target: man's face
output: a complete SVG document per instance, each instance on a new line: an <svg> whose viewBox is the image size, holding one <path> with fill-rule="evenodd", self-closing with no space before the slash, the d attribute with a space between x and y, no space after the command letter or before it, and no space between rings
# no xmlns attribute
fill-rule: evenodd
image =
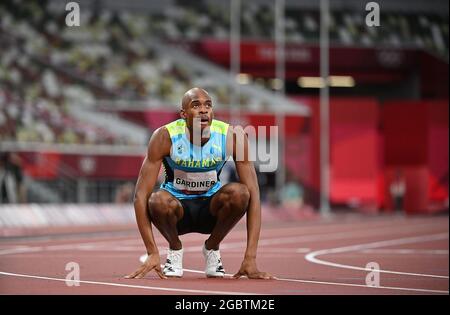
<svg viewBox="0 0 450 315"><path fill-rule="evenodd" d="M194 124L198 124L202 131L207 127L211 125L213 117L213 111L211 98L207 94L199 92L201 93L195 93L190 99L190 100L183 110L182 109L181 115L187 122L188 128L193 128Z"/></svg>

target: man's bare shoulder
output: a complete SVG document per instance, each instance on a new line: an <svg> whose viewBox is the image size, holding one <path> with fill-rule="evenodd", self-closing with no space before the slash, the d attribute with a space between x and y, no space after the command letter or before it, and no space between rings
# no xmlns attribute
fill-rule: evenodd
<svg viewBox="0 0 450 315"><path fill-rule="evenodd" d="M166 127L162 126L155 130L152 135L148 144L148 151L149 155L151 155L164 156L170 154L171 142L170 136L168 131Z"/></svg>
<svg viewBox="0 0 450 315"><path fill-rule="evenodd" d="M156 140L163 141L169 141L170 143L170 137L168 129L167 130L166 126L161 126L154 131L152 135L152 139L155 138Z"/></svg>

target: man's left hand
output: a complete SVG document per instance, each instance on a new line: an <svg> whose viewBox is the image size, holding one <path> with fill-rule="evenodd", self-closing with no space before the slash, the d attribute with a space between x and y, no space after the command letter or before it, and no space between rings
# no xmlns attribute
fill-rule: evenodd
<svg viewBox="0 0 450 315"><path fill-rule="evenodd" d="M242 276L246 276L250 279L266 279L264 280L276 279L276 278L266 272L260 272L257 268L256 263L256 259L254 258L244 258L239 271L234 275L233 274L233 278L238 279Z"/></svg>

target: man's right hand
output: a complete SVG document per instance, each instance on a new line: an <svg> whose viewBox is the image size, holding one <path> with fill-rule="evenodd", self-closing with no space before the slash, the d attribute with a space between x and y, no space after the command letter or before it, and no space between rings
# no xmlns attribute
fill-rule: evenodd
<svg viewBox="0 0 450 315"><path fill-rule="evenodd" d="M131 274L128 275L124 278L130 279L134 278L139 279L143 278L146 274L153 270L156 272L161 279L167 279L167 277L162 273L159 254L152 254L148 256L146 260L136 271Z"/></svg>

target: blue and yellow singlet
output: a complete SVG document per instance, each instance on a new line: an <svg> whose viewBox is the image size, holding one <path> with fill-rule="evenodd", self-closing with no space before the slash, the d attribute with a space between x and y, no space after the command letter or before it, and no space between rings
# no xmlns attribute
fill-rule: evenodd
<svg viewBox="0 0 450 315"><path fill-rule="evenodd" d="M221 171L227 159L226 150L226 140L229 124L218 120L213 120L210 129L210 138L204 145L200 146L194 145L188 138L186 134L186 121L183 119L179 119L166 125L165 126L169 133L172 143L170 156L164 157L163 163L165 174L165 179L160 188L169 192L175 197L179 199L193 199L201 197L210 197L221 188L221 183L219 177Z"/></svg>

